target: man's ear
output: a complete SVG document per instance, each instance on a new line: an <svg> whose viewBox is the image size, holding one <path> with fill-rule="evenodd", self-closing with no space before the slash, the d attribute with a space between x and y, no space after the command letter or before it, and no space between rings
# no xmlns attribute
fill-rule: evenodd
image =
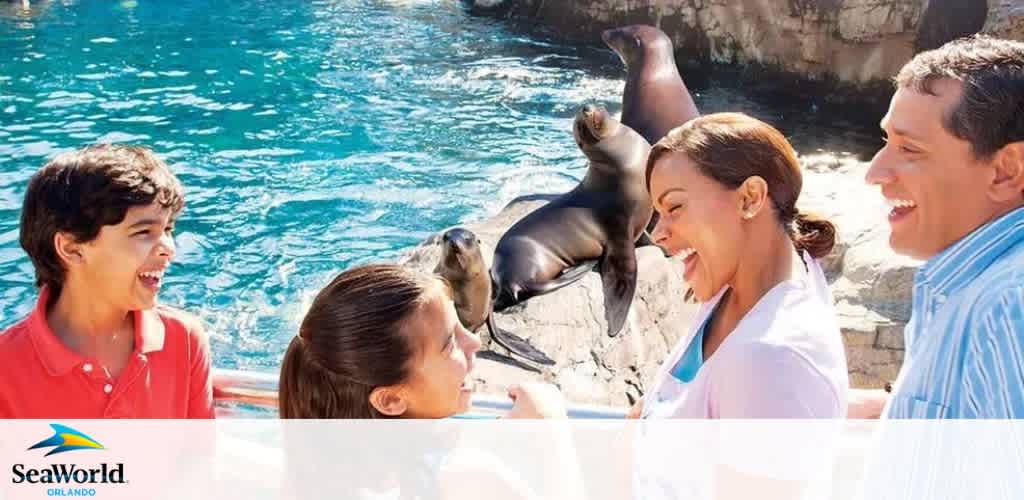
<svg viewBox="0 0 1024 500"><path fill-rule="evenodd" d="M396 417L404 414L408 408L408 403L405 397L404 392L399 386L387 386L385 387L378 387L372 390L369 399L370 404L379 412L385 415Z"/></svg>
<svg viewBox="0 0 1024 500"><path fill-rule="evenodd" d="M82 245L72 236L66 233L60 232L54 233L53 243L56 254L64 266L69 268L75 265L80 264L83 260Z"/></svg>
<svg viewBox="0 0 1024 500"><path fill-rule="evenodd" d="M992 200L1000 203L1024 201L1024 142L1015 142L1006 145L995 153L993 161L994 175L988 190L988 194Z"/></svg>

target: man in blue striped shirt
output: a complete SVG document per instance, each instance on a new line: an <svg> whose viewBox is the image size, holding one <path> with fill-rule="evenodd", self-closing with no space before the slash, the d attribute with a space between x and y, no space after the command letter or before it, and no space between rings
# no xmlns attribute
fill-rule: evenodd
<svg viewBox="0 0 1024 500"><path fill-rule="evenodd" d="M896 79L897 89L881 125L887 136L887 144L876 154L866 175L867 182L878 186L892 208L887 218L891 228L890 245L896 252L926 261L915 276L911 319L905 330L905 358L891 395L879 394L874 401L879 407L886 395L882 418L1024 418L1024 43L983 37L953 41L935 50L920 53L902 69ZM863 416L866 398L856 405L851 400L851 416Z"/></svg>

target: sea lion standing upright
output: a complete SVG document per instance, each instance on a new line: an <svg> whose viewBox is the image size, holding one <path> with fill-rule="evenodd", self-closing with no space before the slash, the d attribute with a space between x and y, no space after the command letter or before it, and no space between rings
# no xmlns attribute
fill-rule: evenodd
<svg viewBox="0 0 1024 500"><path fill-rule="evenodd" d="M578 280L598 262L605 295L605 311L609 335L616 336L624 326L636 288L637 270L635 243L643 233L654 209L644 183L645 163L651 146L639 134L611 117L604 108L588 105L578 111L574 124L574 136L579 147L590 161L586 176L575 188L523 217L505 232L496 246L491 272L496 294L493 310L497 312L537 295L550 292Z"/></svg>
<svg viewBox="0 0 1024 500"><path fill-rule="evenodd" d="M675 60L672 42L665 33L656 27L645 25L632 25L623 27L605 30L602 34L603 41L620 56L627 69L626 85L623 93L621 122L637 132L653 145L673 129L698 116L699 111L679 72Z"/></svg>
<svg viewBox="0 0 1024 500"><path fill-rule="evenodd" d="M673 44L667 35L657 27L646 25L631 25L602 31L602 40L622 59L627 71L626 85L623 93L621 122L643 136L651 145L655 144L671 130L698 116L699 111L679 72L675 61ZM658 220L658 213L653 213L647 229L651 233Z"/></svg>
<svg viewBox="0 0 1024 500"><path fill-rule="evenodd" d="M490 275L483 257L478 239L473 232L463 228L457 227L443 232L441 257L433 272L445 279L451 287L455 308L460 321L467 330L475 332L482 326L486 324L492 339L507 350L537 364L548 365L554 364L553 360L521 338L496 326L492 312L492 292Z"/></svg>

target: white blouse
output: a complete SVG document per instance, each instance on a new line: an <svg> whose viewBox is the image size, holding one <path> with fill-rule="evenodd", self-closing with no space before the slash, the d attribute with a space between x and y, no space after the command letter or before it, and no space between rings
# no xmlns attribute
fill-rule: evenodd
<svg viewBox="0 0 1024 500"><path fill-rule="evenodd" d="M702 305L688 334L682 337L660 369L650 392L644 399L643 418L845 418L849 383L845 351L828 284L818 263L805 252L801 255L809 271L798 280L785 281L775 286L747 313L709 359L703 362L692 380L685 382L671 373L728 288L724 287L708 302Z"/></svg>

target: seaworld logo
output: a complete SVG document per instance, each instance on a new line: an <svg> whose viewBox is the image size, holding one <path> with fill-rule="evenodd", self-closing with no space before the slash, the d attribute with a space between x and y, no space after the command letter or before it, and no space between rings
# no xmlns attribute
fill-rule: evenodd
<svg viewBox="0 0 1024 500"><path fill-rule="evenodd" d="M56 433L49 438L39 442L27 449L29 450L41 448L54 447L46 456L78 449L105 449L102 445L87 435L71 428L58 424L50 424Z"/></svg>
<svg viewBox="0 0 1024 500"><path fill-rule="evenodd" d="M43 468L29 468L24 463L13 464L12 471L13 475L12 483L17 484L27 483L32 484L71 484L82 485L105 484L127 484L124 475L124 463L113 464L103 463L93 467L83 467L77 464L52 464ZM54 435L31 446L27 450L53 448L43 456L49 456L74 450L105 450L104 446L94 439L79 431L59 424L50 424L54 431ZM95 496L95 490L91 488L52 488L47 491L48 496Z"/></svg>

